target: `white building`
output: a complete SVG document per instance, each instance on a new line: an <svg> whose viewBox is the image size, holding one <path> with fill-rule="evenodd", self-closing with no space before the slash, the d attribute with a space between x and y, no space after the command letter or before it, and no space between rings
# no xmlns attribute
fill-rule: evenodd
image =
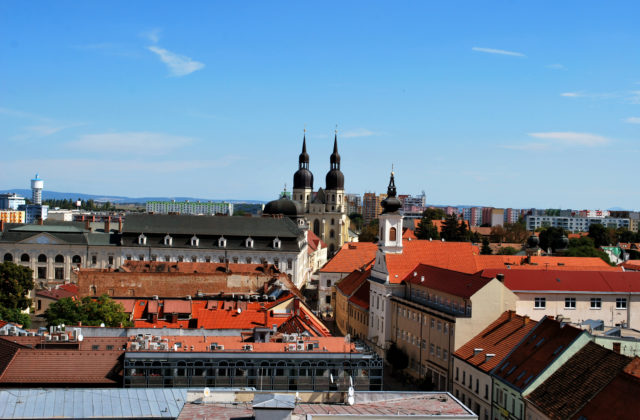
<svg viewBox="0 0 640 420"><path fill-rule="evenodd" d="M26 204L25 198L14 193L7 193L3 194L0 194L0 210L18 210L20 206Z"/></svg>
<svg viewBox="0 0 640 420"><path fill-rule="evenodd" d="M600 224L606 227L621 228L630 228L630 218L596 217L579 217L559 216L537 215L527 215L525 219L527 230L533 231L542 227L558 227L571 232L583 232L588 231L591 224Z"/></svg>
<svg viewBox="0 0 640 420"><path fill-rule="evenodd" d="M157 213L161 214L174 213L200 215L214 215L219 214L232 216L234 207L232 203L220 202L199 202L201 201L192 202L188 201L180 202L173 201L148 201L146 204L146 211L149 213Z"/></svg>

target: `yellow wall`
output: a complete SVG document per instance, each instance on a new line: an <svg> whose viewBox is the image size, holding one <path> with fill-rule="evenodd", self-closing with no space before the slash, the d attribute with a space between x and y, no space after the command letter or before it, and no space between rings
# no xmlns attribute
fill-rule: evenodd
<svg viewBox="0 0 640 420"><path fill-rule="evenodd" d="M25 223L26 218L25 211L4 210L0 210L0 220L6 223Z"/></svg>

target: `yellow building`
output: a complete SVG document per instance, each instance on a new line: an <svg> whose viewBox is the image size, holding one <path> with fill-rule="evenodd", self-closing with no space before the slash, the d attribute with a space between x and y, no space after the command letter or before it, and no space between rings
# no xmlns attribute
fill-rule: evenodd
<svg viewBox="0 0 640 420"><path fill-rule="evenodd" d="M26 216L25 211L9 210L0 210L0 221L7 223L26 223Z"/></svg>
<svg viewBox="0 0 640 420"><path fill-rule="evenodd" d="M335 285L334 313L337 327L342 335L351 334L353 337L365 339L368 334L368 321L369 291L368 279L371 270L364 270L360 269L352 272Z"/></svg>

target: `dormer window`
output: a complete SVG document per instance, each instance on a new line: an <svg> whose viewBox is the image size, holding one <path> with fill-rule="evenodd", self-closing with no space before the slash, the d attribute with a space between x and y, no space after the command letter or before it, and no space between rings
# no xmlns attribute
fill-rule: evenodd
<svg viewBox="0 0 640 420"><path fill-rule="evenodd" d="M222 237L220 237L218 241L218 246L224 248L227 246L227 242L226 238Z"/></svg>
<svg viewBox="0 0 640 420"><path fill-rule="evenodd" d="M144 234L140 234L138 238L138 244L141 245L146 245L147 239L145 235Z"/></svg>
<svg viewBox="0 0 640 420"><path fill-rule="evenodd" d="M280 249L281 247L281 241L280 239L276 237L273 241L273 248L276 249Z"/></svg>
<svg viewBox="0 0 640 420"><path fill-rule="evenodd" d="M164 245L168 246L172 246L172 238L171 236L167 234L164 238Z"/></svg>
<svg viewBox="0 0 640 420"><path fill-rule="evenodd" d="M191 246L194 247L198 247L199 245L199 239L195 234L191 239Z"/></svg>
<svg viewBox="0 0 640 420"><path fill-rule="evenodd" d="M248 248L253 248L254 244L254 240L250 237L248 237L245 241L245 247Z"/></svg>

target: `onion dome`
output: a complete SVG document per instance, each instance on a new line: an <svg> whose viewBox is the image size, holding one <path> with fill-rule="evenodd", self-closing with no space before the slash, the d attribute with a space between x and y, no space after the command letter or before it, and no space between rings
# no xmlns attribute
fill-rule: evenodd
<svg viewBox="0 0 640 420"><path fill-rule="evenodd" d="M299 210L297 204L289 198L283 193L281 197L277 200L273 200L266 204L262 214L267 215L282 215L291 217L295 217L299 215Z"/></svg>
<svg viewBox="0 0 640 420"><path fill-rule="evenodd" d="M337 141L337 132L334 139L334 147L333 152L330 157L330 170L326 176L326 190L344 190L344 176L340 169L340 156L338 152Z"/></svg>
<svg viewBox="0 0 640 420"><path fill-rule="evenodd" d="M530 248L534 248L538 247L539 243L539 238L533 232L532 235L528 238L527 243L527 247Z"/></svg>
<svg viewBox="0 0 640 420"><path fill-rule="evenodd" d="M294 173L293 188L296 189L313 189L313 175L309 169L309 156L306 150L306 134L303 139L303 145L301 154L299 156L299 169Z"/></svg>
<svg viewBox="0 0 640 420"><path fill-rule="evenodd" d="M387 192L387 196L381 203L383 210L382 214L391 213L397 212L403 205L402 203L396 196L397 193L394 178L394 173L392 170L391 174Z"/></svg>
<svg viewBox="0 0 640 420"><path fill-rule="evenodd" d="M569 240L567 236L563 233L562 237L560 239L561 245L560 250L564 250L568 248L569 244Z"/></svg>

